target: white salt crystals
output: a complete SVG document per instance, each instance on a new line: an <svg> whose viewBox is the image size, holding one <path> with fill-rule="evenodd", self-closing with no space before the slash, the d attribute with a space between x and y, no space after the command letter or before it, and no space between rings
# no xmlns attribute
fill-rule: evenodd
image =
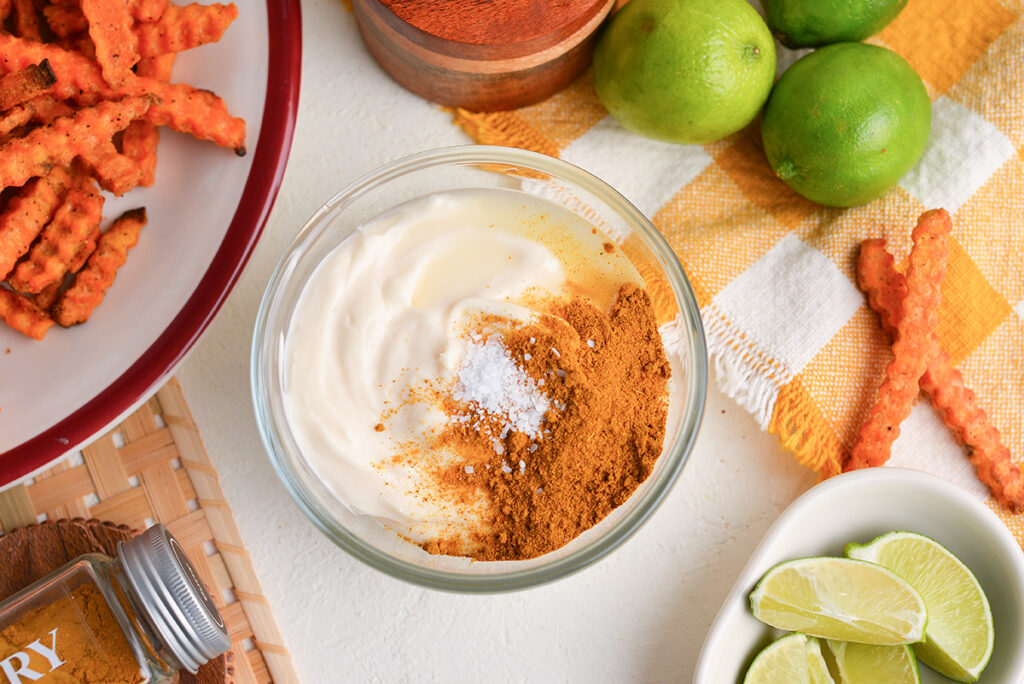
<svg viewBox="0 0 1024 684"><path fill-rule="evenodd" d="M544 414L550 409L550 403L545 393L538 389L538 383L523 370L514 360L498 335L491 335L484 341L474 339L466 345L465 353L458 368L456 381L452 396L457 401L470 404L474 413L480 413L503 422L502 439L512 430L524 433L532 437L539 434ZM460 417L464 421L472 420L470 416Z"/></svg>

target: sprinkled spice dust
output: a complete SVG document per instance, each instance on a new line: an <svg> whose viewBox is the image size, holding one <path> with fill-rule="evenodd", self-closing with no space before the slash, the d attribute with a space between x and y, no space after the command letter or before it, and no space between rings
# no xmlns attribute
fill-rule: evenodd
<svg viewBox="0 0 1024 684"><path fill-rule="evenodd" d="M608 314L579 297L550 303L551 314L487 337L464 363L474 366L473 353L486 353L496 366L479 387L451 392L441 406L450 419L446 428L432 437L434 447L455 453L458 458L434 472L439 492L464 500L485 497L490 516L468 540L462 533L421 544L430 553L470 556L479 560L523 560L554 551L594 525L627 500L651 472L664 444L668 404L667 382L671 374L648 295L639 285L624 284ZM477 397L476 407L500 405L492 399L512 399L514 419L500 410L467 412L466 398ZM500 375L510 382L500 390L491 382ZM537 423L531 412L547 403Z"/></svg>

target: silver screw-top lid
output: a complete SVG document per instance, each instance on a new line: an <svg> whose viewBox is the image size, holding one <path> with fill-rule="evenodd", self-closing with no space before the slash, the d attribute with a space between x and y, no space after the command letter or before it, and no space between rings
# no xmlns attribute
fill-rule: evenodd
<svg viewBox="0 0 1024 684"><path fill-rule="evenodd" d="M173 656L191 673L196 673L199 667L228 650L231 644L223 619L189 559L179 544L162 524L156 524L131 541L118 543L118 554L127 577L158 635Z"/></svg>

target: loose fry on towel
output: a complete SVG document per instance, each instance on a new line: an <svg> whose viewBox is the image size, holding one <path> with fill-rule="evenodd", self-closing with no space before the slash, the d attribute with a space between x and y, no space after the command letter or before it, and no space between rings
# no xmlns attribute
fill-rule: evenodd
<svg viewBox="0 0 1024 684"><path fill-rule="evenodd" d="M935 349L930 363L921 378L919 385L960 443L967 447L970 460L975 467L979 478L990 490L997 500L1013 512L1024 511L1024 476L1018 466L1013 462L1009 448L1002 443L997 429L991 425L984 410L979 407L974 393L965 386L962 375L953 367L947 354L940 349ZM862 243L858 267L858 284L868 296L869 305L879 315L883 328L891 337L895 336L906 288L904 276L896 270L893 257L886 252L884 240L870 240Z"/></svg>
<svg viewBox="0 0 1024 684"><path fill-rule="evenodd" d="M24 103L42 94L56 82L56 76L45 59L39 63L0 77L0 111L5 111L11 108Z"/></svg>
<svg viewBox="0 0 1024 684"><path fill-rule="evenodd" d="M32 242L51 219L61 204L71 182L70 176L66 170L60 167L56 167L43 177L34 179L20 189L16 195L10 199L0 217L0 278L5 278L13 268L17 260L27 252Z"/></svg>
<svg viewBox="0 0 1024 684"><path fill-rule="evenodd" d="M951 221L948 212L940 208L922 214L912 234L913 242L906 281L907 293L903 301L903 313L897 324L897 333L893 346L893 358L886 370L886 377L879 390L877 399L860 431L844 471L882 465L888 460L892 444L899 435L899 425L910 413L913 401L919 392L918 383L931 360L929 352L938 347L934 339L938 307L941 302L941 284L945 277Z"/></svg>
<svg viewBox="0 0 1024 684"><path fill-rule="evenodd" d="M53 166L68 166L74 158L93 149L99 144L110 140L114 133L127 127L132 120L144 114L153 100L153 96L127 97L119 102L103 102L93 107L79 110L73 116L58 118L51 123L33 130L23 138L13 139L0 146L0 187L23 185L28 179L45 174Z"/></svg>
<svg viewBox="0 0 1024 684"><path fill-rule="evenodd" d="M34 107L30 104L24 104L13 108L1 114L0 115L0 136L5 136L18 127L29 123L32 119L35 113Z"/></svg>
<svg viewBox="0 0 1024 684"><path fill-rule="evenodd" d="M131 78L124 87L119 89L111 88L104 80L99 66L93 61L83 56L51 44L36 43L0 33L0 63L11 69L17 69L47 58L58 80L48 93L59 99L73 99L81 105L92 105L101 100L116 99L125 95L154 94L160 99L144 117L156 125L167 125L174 129L234 150L241 156L245 154L245 120L230 115L223 100L210 91L200 90L185 84L170 84L143 77Z"/></svg>
<svg viewBox="0 0 1024 684"><path fill-rule="evenodd" d="M219 4L203 5L194 3L183 7L170 4L158 21L136 24L132 29L137 41L136 49L139 55L146 57L179 52L205 44L218 41L229 26L238 17L238 9L233 3L228 5Z"/></svg>
<svg viewBox="0 0 1024 684"><path fill-rule="evenodd" d="M122 87L133 75L131 69L140 58L134 47L135 40L131 28L132 22L123 0L80 0L81 10L88 22L89 35L95 47L96 59L101 68L104 79L112 87Z"/></svg>
<svg viewBox="0 0 1024 684"><path fill-rule="evenodd" d="M99 228L104 200L92 178L80 172L75 174L72 184L64 201L29 252L27 258L18 263L8 281L16 291L24 293L37 293L52 283L57 283L69 271L79 252L91 234Z"/></svg>
<svg viewBox="0 0 1024 684"><path fill-rule="evenodd" d="M48 25L53 33L60 38L66 38L72 35L88 30L88 21L78 6L69 4L53 4L45 7L43 13Z"/></svg>
<svg viewBox="0 0 1024 684"><path fill-rule="evenodd" d="M38 305L31 300L7 289L0 288L0 317L12 328L24 334L37 340L42 340L54 322Z"/></svg>
<svg viewBox="0 0 1024 684"><path fill-rule="evenodd" d="M42 41L39 18L33 0L12 0L14 16L14 27L17 34L23 38L35 41Z"/></svg>
<svg viewBox="0 0 1024 684"><path fill-rule="evenodd" d="M85 322L102 299L108 288L113 284L118 270L125 262L128 251L137 244L139 234L146 221L145 208L127 211L100 237L96 250L89 258L85 267L77 275L73 285L62 293L52 308L53 318L61 325L67 327Z"/></svg>

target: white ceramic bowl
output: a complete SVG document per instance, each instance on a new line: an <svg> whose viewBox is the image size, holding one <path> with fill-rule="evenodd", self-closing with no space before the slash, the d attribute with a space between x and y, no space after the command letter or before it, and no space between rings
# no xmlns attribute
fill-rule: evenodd
<svg viewBox="0 0 1024 684"><path fill-rule="evenodd" d="M782 633L752 618L748 597L761 576L775 564L794 558L827 555L841 556L845 542L864 543L885 532L896 530L914 531L933 538L959 557L975 574L991 603L995 632L995 647L990 661L982 675L981 682L1012 684L1024 683L1024 553L1002 522L981 502L957 486L924 472L890 467L863 470L845 474L815 486L791 504L765 535L728 595L705 640L695 672L694 684L739 684L756 653ZM939 684L951 681L921 665L922 684Z"/></svg>

